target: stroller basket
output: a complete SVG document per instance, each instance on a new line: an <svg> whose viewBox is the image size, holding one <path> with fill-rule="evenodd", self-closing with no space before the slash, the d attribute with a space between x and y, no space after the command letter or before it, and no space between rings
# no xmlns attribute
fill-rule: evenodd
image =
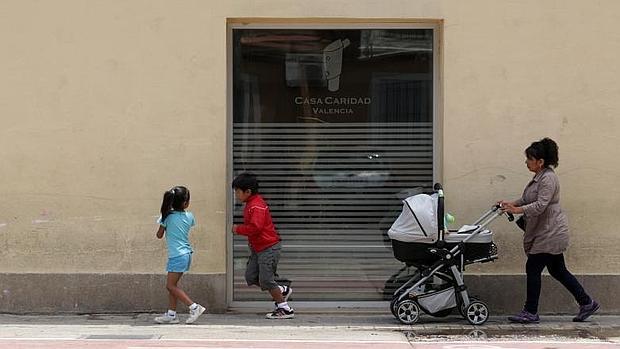
<svg viewBox="0 0 620 349"><path fill-rule="evenodd" d="M430 265L437 261L440 257L428 251L435 246L426 243L408 242L403 242L395 240L392 240L392 247L395 258L400 261L409 265ZM481 243L466 243L464 246L464 257L465 261L471 261L489 257L494 253L494 246L493 242L485 242ZM457 245L457 243L446 242L445 248L451 249Z"/></svg>

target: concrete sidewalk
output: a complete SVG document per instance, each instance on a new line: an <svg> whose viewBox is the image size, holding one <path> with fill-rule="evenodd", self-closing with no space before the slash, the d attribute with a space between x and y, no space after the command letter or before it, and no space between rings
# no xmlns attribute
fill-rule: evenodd
<svg viewBox="0 0 620 349"><path fill-rule="evenodd" d="M299 313L294 320L266 320L263 313L250 313L206 314L193 325L182 324L187 314L181 314L181 325L159 325L152 321L157 314L102 314L80 315L16 315L0 314L0 339L116 339L230 339L249 338L259 340L272 338L302 340L363 340L400 341L404 338L426 340L441 338L460 340L471 338L486 338L564 340L602 340L620 344L620 316L593 316L589 322L575 323L571 321L572 316L543 316L539 325L517 325L508 323L503 316L492 317L485 325L474 327L458 316L443 318L423 317L418 324L411 326L402 325L389 314L365 313Z"/></svg>

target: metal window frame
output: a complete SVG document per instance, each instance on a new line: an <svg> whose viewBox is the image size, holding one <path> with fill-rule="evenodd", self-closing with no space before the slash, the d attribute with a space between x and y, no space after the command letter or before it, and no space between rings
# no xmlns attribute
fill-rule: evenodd
<svg viewBox="0 0 620 349"><path fill-rule="evenodd" d="M388 29L433 29L433 182L441 182L443 177L443 149L442 145L443 123L443 78L441 72L442 59L443 23L442 19L369 19L331 18L327 19L287 18L227 18L226 41L226 107L227 127L226 136L227 162L226 177L227 183L232 183L233 167L233 78L233 30L238 29ZM266 296L266 301L233 301L234 272L233 259L233 238L231 232L232 224L233 201L231 192L226 198L226 307L239 310L255 308L268 309L274 305ZM308 301L295 303L296 308L317 309L370 309L386 307L389 302L383 301L348 302L334 301Z"/></svg>

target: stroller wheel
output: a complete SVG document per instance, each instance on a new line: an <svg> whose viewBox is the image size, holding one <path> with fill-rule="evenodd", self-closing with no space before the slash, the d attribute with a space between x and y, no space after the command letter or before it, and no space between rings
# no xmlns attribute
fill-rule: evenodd
<svg viewBox="0 0 620 349"><path fill-rule="evenodd" d="M460 305L458 307L459 313L462 317L466 319L467 317L466 308L462 302L463 301L460 301ZM480 300L476 297L472 296L469 297L470 303L473 302L479 301ZM460 296L459 299L461 299Z"/></svg>
<svg viewBox="0 0 620 349"><path fill-rule="evenodd" d="M472 301L469 305L465 310L465 316L468 322L473 325L482 325L487 321L489 317L489 313L488 308L486 304L480 301Z"/></svg>
<svg viewBox="0 0 620 349"><path fill-rule="evenodd" d="M392 314L396 317L397 317L397 311L398 297L394 297L390 302L390 309Z"/></svg>
<svg viewBox="0 0 620 349"><path fill-rule="evenodd" d="M414 301L410 300L406 300L399 302L396 308L396 317L401 323L409 325L417 322L419 318L420 314L420 309L418 305Z"/></svg>

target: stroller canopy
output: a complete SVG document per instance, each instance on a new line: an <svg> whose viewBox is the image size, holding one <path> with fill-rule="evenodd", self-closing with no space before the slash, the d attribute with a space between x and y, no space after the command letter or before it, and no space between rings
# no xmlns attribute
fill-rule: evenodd
<svg viewBox="0 0 620 349"><path fill-rule="evenodd" d="M437 195L418 194L407 198L403 202L402 212L388 231L388 235L391 239L404 242L434 243L438 238L437 211Z"/></svg>

